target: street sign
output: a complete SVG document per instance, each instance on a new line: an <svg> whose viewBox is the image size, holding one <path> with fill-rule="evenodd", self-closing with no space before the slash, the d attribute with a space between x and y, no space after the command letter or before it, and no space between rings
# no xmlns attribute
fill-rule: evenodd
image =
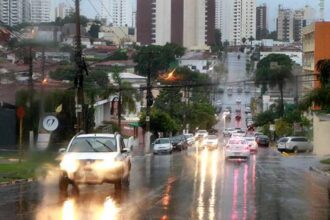
<svg viewBox="0 0 330 220"><path fill-rule="evenodd" d="M58 119L54 116L50 115L51 116L46 116L43 120L43 128L46 130L51 132L52 131L56 130L58 127L59 123Z"/></svg>
<svg viewBox="0 0 330 220"><path fill-rule="evenodd" d="M146 116L146 121L149 122L150 120L150 116Z"/></svg>
<svg viewBox="0 0 330 220"><path fill-rule="evenodd" d="M76 107L76 113L82 112L82 105L80 104L78 104L74 107Z"/></svg>
<svg viewBox="0 0 330 220"><path fill-rule="evenodd" d="M25 114L25 110L23 106L19 106L16 111L16 114L19 119L20 119L24 118Z"/></svg>
<svg viewBox="0 0 330 220"><path fill-rule="evenodd" d="M270 124L269 127L270 132L271 131L275 131L275 124Z"/></svg>

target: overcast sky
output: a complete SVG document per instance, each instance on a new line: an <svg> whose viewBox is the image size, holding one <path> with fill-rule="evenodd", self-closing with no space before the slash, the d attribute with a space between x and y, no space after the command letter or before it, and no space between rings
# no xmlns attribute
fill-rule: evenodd
<svg viewBox="0 0 330 220"><path fill-rule="evenodd" d="M277 13L277 9L279 4L283 5L283 7L287 8L298 9L304 7L305 5L309 5L313 7L316 11L318 14L319 12L319 0L256 0L258 5L265 3L267 4L269 13L268 20L269 29L274 30L276 26L275 24ZM99 10L100 4L100 0L82 0L81 3L81 8L82 6L81 12L82 14L88 16L86 17L94 18L96 14L96 12L91 5L90 2L94 5L97 10ZM325 18L326 20L330 20L330 13L326 13L326 12L330 12L330 0L324 0L326 1L325 6ZM53 0L53 7L59 3L60 2L64 2L73 6L73 0ZM136 0L131 0L132 2L136 2Z"/></svg>

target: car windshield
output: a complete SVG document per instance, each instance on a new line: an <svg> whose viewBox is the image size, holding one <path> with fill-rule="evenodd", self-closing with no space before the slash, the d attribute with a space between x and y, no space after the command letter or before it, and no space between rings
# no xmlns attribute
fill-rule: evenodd
<svg viewBox="0 0 330 220"><path fill-rule="evenodd" d="M190 138L194 136L191 134L186 134L184 135L186 138Z"/></svg>
<svg viewBox="0 0 330 220"><path fill-rule="evenodd" d="M73 140L70 146L68 151L71 152L116 152L117 150L116 139L113 137L78 137Z"/></svg>
<svg viewBox="0 0 330 220"><path fill-rule="evenodd" d="M160 138L162 139L158 139L156 142L156 144L167 144L171 141L167 138Z"/></svg>
<svg viewBox="0 0 330 220"><path fill-rule="evenodd" d="M214 140L218 139L218 137L214 135L210 135L206 138L210 140Z"/></svg>

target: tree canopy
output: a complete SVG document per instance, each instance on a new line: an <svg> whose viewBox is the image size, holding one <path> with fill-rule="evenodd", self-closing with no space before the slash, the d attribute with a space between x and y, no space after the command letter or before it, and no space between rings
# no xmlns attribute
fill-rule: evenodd
<svg viewBox="0 0 330 220"><path fill-rule="evenodd" d="M133 58L137 64L135 68L138 73L142 75L147 75L148 70L149 66L149 62L151 61L150 65L150 69L152 74L152 78L157 78L159 73L165 72L171 67L175 67L177 63L177 58L183 56L185 52L184 48L178 45L171 43L167 43L166 45L162 46L155 45L143 46L137 48L136 53Z"/></svg>
<svg viewBox="0 0 330 220"><path fill-rule="evenodd" d="M262 85L262 93L266 92L268 86L272 88L277 86L280 92L280 113L282 116L284 111L283 94L283 90L287 80L292 79L292 67L293 63L289 56L282 54L270 54L261 60L257 65L256 75L255 79L255 83L257 86Z"/></svg>

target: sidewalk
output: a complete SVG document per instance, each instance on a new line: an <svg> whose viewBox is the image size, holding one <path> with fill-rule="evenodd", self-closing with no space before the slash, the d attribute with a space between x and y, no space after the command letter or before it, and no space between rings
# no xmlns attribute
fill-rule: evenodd
<svg viewBox="0 0 330 220"><path fill-rule="evenodd" d="M326 164L322 163L319 161L317 163L312 166L310 166L310 170L320 174L329 178L330 178L330 164Z"/></svg>

